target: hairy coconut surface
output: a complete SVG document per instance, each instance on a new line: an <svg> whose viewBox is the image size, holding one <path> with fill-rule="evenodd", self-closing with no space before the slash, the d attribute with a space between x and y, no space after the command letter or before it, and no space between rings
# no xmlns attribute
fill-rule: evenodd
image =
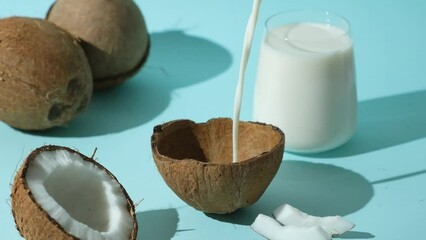
<svg viewBox="0 0 426 240"><path fill-rule="evenodd" d="M230 213L242 207L249 206L258 200L273 179L281 163L284 149L284 134L278 128L260 123L246 122L239 122L239 162L232 164L232 120L223 118L210 120L206 123L197 124L189 120L179 120L166 123L155 127L151 140L153 156L158 169L166 183L180 198L193 207L207 213Z"/></svg>
<svg viewBox="0 0 426 240"><path fill-rule="evenodd" d="M144 63L148 55L149 49L149 38L144 18L140 10L133 0L57 0L52 6L46 17L48 20L67 30L82 40L82 44L90 63L93 73L95 88L98 89L113 86L124 81L135 73Z"/></svg>
<svg viewBox="0 0 426 240"><path fill-rule="evenodd" d="M38 19L14 17L0 20L0 119L13 127L26 130L41 130L64 124L71 120L77 114L85 109L91 97L93 85L90 67L83 51L75 38L52 23Z"/></svg>
<svg viewBox="0 0 426 240"><path fill-rule="evenodd" d="M97 162L69 148L56 146L44 146L33 151L27 158L15 177L11 195L12 201L12 211L17 228L23 237L27 239L75 239L106 240L121 240L136 239L138 229L134 207L132 202L125 190L111 173Z"/></svg>

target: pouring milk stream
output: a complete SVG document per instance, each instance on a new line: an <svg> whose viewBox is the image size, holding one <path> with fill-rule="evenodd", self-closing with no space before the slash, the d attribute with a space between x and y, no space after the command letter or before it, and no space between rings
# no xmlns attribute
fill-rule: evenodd
<svg viewBox="0 0 426 240"><path fill-rule="evenodd" d="M248 22L246 29L243 45L243 49L241 61L240 66L239 76L239 80L237 85L234 103L233 131L233 161L234 163L238 162L238 133L239 128L238 126L240 115L242 96L245 74L246 69L248 60L250 53L254 32L257 20L261 2L263 0L254 0L251 13Z"/></svg>

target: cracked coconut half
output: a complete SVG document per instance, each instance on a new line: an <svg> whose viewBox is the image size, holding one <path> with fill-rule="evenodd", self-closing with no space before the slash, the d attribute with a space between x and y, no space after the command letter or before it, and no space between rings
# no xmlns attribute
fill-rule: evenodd
<svg viewBox="0 0 426 240"><path fill-rule="evenodd" d="M54 146L44 146L37 149L30 154L22 165L14 180L11 197L12 201L12 212L15 219L17 229L25 239L68 239L113 240L136 239L138 227L133 203L124 189L113 175L106 169L94 160L66 147Z"/></svg>

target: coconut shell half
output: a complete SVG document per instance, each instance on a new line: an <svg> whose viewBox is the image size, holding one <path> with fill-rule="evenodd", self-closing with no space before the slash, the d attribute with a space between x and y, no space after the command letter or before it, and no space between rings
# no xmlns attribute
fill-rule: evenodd
<svg viewBox="0 0 426 240"><path fill-rule="evenodd" d="M207 213L225 214L250 205L259 199L274 177L281 163L284 149L284 135L281 130L271 125L251 122L239 122L239 162L232 164L232 119L218 118L199 124L189 120L179 120L166 123L155 127L151 140L151 145L154 159L160 173L167 184L180 198L193 207Z"/></svg>
<svg viewBox="0 0 426 240"><path fill-rule="evenodd" d="M107 175L110 181L116 183L121 194L124 199L125 210L129 216L132 220L130 224L131 230L126 236L113 239L136 239L138 228L134 206L126 191L111 172L92 159L76 151L66 147L56 146L44 146L35 150L28 156L15 176L11 194L12 204L12 212L18 230L23 237L28 240L65 239L96 239L94 238L84 238L78 237L65 230L65 227L55 220L58 216L48 213L36 199L35 189L31 189L27 178L30 171L34 171L38 174L43 172L43 170L32 170L38 161L43 161L41 155L59 151L61 156L65 155L76 156L82 159L82 163L90 167L88 168L99 170ZM60 204L65 200L59 196L69 188L80 188L81 185L72 186L72 181L62 183L57 198L53 197L55 203ZM87 213L82 211L93 211L95 210L84 208L87 206L77 206L78 211L75 216ZM52 165L59 168L63 167L59 162L59 159L50 158L48 161L52 161ZM80 197L90 199L92 192L96 192L97 189L91 189L86 195L76 194ZM78 204L80 199L71 199L71 204ZM102 221L95 215L91 221ZM92 205L102 205L102 202L95 201ZM108 225L111 221L109 218L104 225ZM66 171L70 168L65 168L60 171ZM84 185L91 185L87 181ZM46 180L41 184L46 185ZM75 196L67 196L69 199ZM106 213L110 209L104 209ZM67 213L74 217L71 212ZM105 240L111 238L101 238ZM44 203L48 200L43 199ZM38 187L36 191L40 191ZM62 176L55 176L57 178ZM50 184L56 184L55 182Z"/></svg>

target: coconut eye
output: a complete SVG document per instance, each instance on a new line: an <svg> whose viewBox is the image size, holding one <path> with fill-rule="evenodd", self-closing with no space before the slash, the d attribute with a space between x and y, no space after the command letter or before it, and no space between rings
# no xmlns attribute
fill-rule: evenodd
<svg viewBox="0 0 426 240"><path fill-rule="evenodd" d="M82 88L81 84L78 78L76 77L70 80L67 86L67 94L73 97L77 95L81 92Z"/></svg>
<svg viewBox="0 0 426 240"><path fill-rule="evenodd" d="M54 103L51 107L48 114L48 119L49 121L53 121L59 119L65 110L69 108L69 107L61 103Z"/></svg>
<svg viewBox="0 0 426 240"><path fill-rule="evenodd" d="M76 113L82 112L86 107L89 101L89 97L88 96L84 96L80 103L79 107L77 108Z"/></svg>

